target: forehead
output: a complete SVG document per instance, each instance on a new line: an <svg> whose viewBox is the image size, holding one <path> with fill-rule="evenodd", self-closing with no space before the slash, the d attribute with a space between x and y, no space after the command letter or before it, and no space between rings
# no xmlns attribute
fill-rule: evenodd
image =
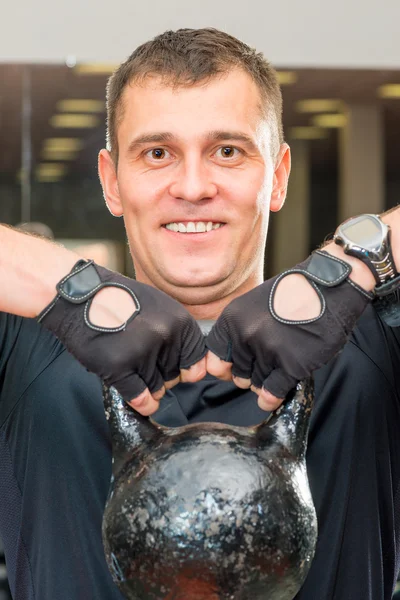
<svg viewBox="0 0 400 600"><path fill-rule="evenodd" d="M118 127L118 140L120 145L126 136L130 137L133 133L162 130L174 131L178 135L200 132L205 129L221 129L221 127L240 127L244 131L254 134L264 117L263 105L260 90L251 77L242 70L236 69L225 74L194 85L170 85L159 77L149 77L140 82L132 82L126 86L121 99L121 109Z"/></svg>

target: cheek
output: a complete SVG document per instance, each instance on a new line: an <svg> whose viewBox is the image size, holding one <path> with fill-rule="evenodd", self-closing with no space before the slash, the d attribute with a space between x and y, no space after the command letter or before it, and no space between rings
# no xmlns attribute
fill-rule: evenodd
<svg viewBox="0 0 400 600"><path fill-rule="evenodd" d="M248 175L241 180L231 183L230 188L230 195L234 202L240 215L247 218L252 221L256 221L265 210L268 210L269 206L272 189L272 178L263 172L257 172L250 176Z"/></svg>
<svg viewBox="0 0 400 600"><path fill-rule="evenodd" d="M157 186L149 180L149 178L134 176L130 177L126 175L118 179L119 192L125 215L130 213L136 217L150 216L152 212L151 209L154 204L157 200L159 193Z"/></svg>

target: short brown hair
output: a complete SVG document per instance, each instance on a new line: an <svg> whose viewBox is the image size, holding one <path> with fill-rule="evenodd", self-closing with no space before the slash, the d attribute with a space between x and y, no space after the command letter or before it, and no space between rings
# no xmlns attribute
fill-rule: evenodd
<svg viewBox="0 0 400 600"><path fill-rule="evenodd" d="M180 29L176 31L168 31L139 46L109 79L107 87L107 145L116 163L118 159L117 126L123 116L123 108L121 102L123 91L128 83L142 81L148 76L159 76L165 79L166 84L175 86L186 85L194 85L216 76L225 74L234 68L241 68L251 76L259 88L267 116L272 120L272 152L275 157L283 140L282 113L282 98L276 72L263 55L231 35L213 28L202 29Z"/></svg>

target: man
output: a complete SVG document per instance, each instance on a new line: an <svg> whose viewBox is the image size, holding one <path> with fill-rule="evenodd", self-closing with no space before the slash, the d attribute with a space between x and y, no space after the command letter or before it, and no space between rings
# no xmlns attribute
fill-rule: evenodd
<svg viewBox="0 0 400 600"><path fill-rule="evenodd" d="M279 211L285 199L291 156L282 136L280 91L274 72L264 58L231 36L212 29L169 31L137 49L112 77L108 89L108 148L99 155L99 172L108 209L117 217L123 214L136 274L136 282L91 264L59 246L1 227L0 277L2 288L0 303L0 447L0 531L6 547L12 593L17 600L121 599L107 571L101 544L101 520L110 476L111 448L102 405L100 381L78 362L117 389L134 409L170 426L211 420L240 425L256 424L278 405L298 380L315 370L316 400L309 439L308 472L319 521L319 540L313 565L298 600L390 599L397 574L400 475L399 396L400 332L382 321L370 304L377 276L373 268L333 243L292 271L273 281L262 282L264 252L269 210ZM400 266L400 212L396 210L382 217L392 228L393 266L387 286L397 281L395 265ZM218 319L207 340L208 352L196 320Z"/></svg>

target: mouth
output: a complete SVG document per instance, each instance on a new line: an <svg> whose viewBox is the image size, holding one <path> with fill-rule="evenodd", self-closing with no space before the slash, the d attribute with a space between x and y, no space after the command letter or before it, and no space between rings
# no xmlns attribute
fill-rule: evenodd
<svg viewBox="0 0 400 600"><path fill-rule="evenodd" d="M177 222L170 222L162 225L162 227L173 233L188 234L200 234L209 233L213 231L217 230L225 226L227 224L224 222L210 221L181 221Z"/></svg>

